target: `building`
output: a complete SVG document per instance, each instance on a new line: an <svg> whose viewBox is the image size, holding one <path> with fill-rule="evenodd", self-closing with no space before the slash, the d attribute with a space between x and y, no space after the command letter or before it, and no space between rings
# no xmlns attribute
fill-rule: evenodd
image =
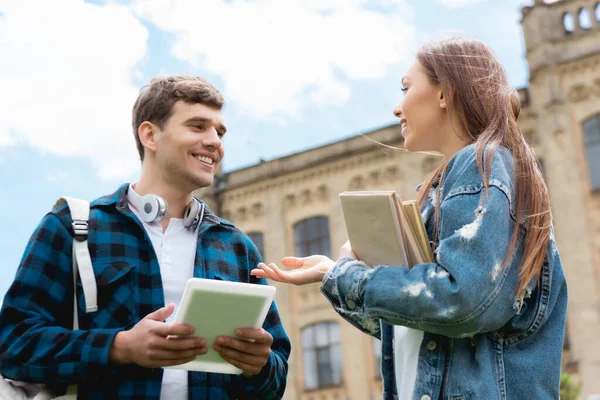
<svg viewBox="0 0 600 400"><path fill-rule="evenodd" d="M533 145L542 164L552 197L556 237L570 286L570 302L568 312L568 339L565 345L565 368L574 373L581 384L583 397L600 391L600 8L598 0L561 0L550 3L535 0L535 5L522 8L522 20L530 78L529 86L519 90L523 106L519 124L528 141ZM380 146L375 141L394 146L402 145L399 128L396 124L341 141L227 173L219 178L218 185L198 193L220 214L248 233L259 247L265 259L278 262L285 255L327 254L335 257L346 236L338 194L347 190L396 190L406 198L415 198L415 186L441 161L433 156L404 153ZM378 375L378 348L374 341L338 317L316 286L290 287L277 285L277 301L293 347L286 400L354 400L381 398L381 381Z"/></svg>

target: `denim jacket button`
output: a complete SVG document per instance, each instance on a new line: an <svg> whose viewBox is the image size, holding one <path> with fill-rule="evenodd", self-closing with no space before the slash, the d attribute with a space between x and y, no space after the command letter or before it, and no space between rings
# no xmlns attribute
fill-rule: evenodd
<svg viewBox="0 0 600 400"><path fill-rule="evenodd" d="M427 343L427 346L428 350L432 351L436 349L437 345L435 341L432 340Z"/></svg>
<svg viewBox="0 0 600 400"><path fill-rule="evenodd" d="M347 303L347 305L349 309L354 310L356 306L355 302L351 300L348 300Z"/></svg>
<svg viewBox="0 0 600 400"><path fill-rule="evenodd" d="M423 395L421 398L421 400L432 400L431 396L427 395Z"/></svg>

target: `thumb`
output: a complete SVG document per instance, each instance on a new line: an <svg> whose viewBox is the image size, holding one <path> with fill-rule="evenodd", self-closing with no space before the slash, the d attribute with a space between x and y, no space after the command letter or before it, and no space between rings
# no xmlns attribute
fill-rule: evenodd
<svg viewBox="0 0 600 400"><path fill-rule="evenodd" d="M172 303L155 311L147 315L145 318L157 321L162 321L166 320L174 311L175 307L176 306Z"/></svg>

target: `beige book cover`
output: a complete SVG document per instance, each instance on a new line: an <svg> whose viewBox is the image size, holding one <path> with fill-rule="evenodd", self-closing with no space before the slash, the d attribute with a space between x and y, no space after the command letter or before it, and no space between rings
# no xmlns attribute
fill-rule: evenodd
<svg viewBox="0 0 600 400"><path fill-rule="evenodd" d="M409 265L403 234L400 224L400 213L394 191L383 191L373 192L344 192L340 194L340 198L349 239L353 250L359 259L371 266L384 265L396 266Z"/></svg>
<svg viewBox="0 0 600 400"><path fill-rule="evenodd" d="M412 201L403 202L399 195L393 191L358 191L340 193L340 198L349 239L353 250L359 259L372 266L379 265L402 265L410 267L417 264L434 261L422 219L416 202Z"/></svg>

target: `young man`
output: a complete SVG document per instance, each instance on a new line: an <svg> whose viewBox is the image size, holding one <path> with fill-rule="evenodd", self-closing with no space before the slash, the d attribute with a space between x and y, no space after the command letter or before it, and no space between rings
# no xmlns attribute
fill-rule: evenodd
<svg viewBox="0 0 600 400"><path fill-rule="evenodd" d="M248 272L260 262L260 256L249 238L227 221L219 218L206 207L199 223L188 223L187 206L202 207L192 196L193 190L210 185L224 154L222 139L226 129L222 117L223 96L213 87L201 78L174 76L154 79L141 93L133 107L133 130L142 163L142 171L138 184L123 184L116 192L91 202L89 229L89 247L98 290L98 311L86 313L80 282L78 288L80 330L73 331L72 221L67 206L61 206L44 217L29 242L14 282L5 297L0 316L0 372L9 379L47 384L60 394L70 384L78 384L79 399L280 399L285 389L290 343L273 303L262 329L240 329L237 337L221 337L214 344L194 335L192 327L171 322L188 278L195 277L266 284L265 280L253 278ZM241 375L224 375L162 368L187 362L206 352L210 345L225 359L243 371ZM160 213L150 209L153 205L161 205Z"/></svg>

